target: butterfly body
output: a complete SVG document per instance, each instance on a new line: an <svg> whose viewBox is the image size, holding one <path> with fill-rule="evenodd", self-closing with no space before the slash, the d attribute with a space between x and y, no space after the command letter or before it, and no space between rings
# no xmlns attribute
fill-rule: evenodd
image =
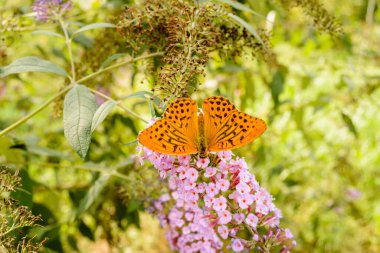
<svg viewBox="0 0 380 253"><path fill-rule="evenodd" d="M239 111L226 98L217 96L204 99L202 106L203 110L198 111L197 103L189 98L180 98L171 103L165 112L162 118L158 120L151 126L142 131L137 138L141 144L154 151L165 154L176 155L185 155L198 153L201 157L205 157L209 152L214 152L233 149L246 144L254 140L264 132L266 128L266 123L262 120Z"/></svg>
<svg viewBox="0 0 380 253"><path fill-rule="evenodd" d="M200 157L205 157L208 152L207 148L208 146L206 135L205 133L204 120L203 112L201 110L198 115L198 120L199 132L197 140L197 146L198 152L200 155Z"/></svg>

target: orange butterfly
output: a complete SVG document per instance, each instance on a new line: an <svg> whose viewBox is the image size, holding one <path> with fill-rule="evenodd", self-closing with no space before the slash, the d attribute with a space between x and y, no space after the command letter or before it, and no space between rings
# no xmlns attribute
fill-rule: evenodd
<svg viewBox="0 0 380 253"><path fill-rule="evenodd" d="M204 100L202 106L203 110L198 111L197 103L189 98L180 98L171 103L164 113L163 118L158 120L151 126L141 132L138 137L139 142L146 147L154 151L165 154L176 155L183 155L199 153L202 158L209 152L215 152L233 149L244 145L252 141L261 135L266 129L266 123L261 119L253 117L237 110L233 104L226 98L219 96L214 96Z"/></svg>

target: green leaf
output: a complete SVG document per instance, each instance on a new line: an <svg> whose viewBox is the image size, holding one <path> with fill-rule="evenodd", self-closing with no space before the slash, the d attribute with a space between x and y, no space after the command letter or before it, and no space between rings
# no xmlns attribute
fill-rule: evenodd
<svg viewBox="0 0 380 253"><path fill-rule="evenodd" d="M32 154L35 154L43 156L53 157L67 160L71 160L69 156L68 155L56 150L44 147L42 147L35 145L26 145L27 151Z"/></svg>
<svg viewBox="0 0 380 253"><path fill-rule="evenodd" d="M163 102L159 97L152 94L151 99L150 97L150 101L153 101L154 104L159 107L160 106L161 106Z"/></svg>
<svg viewBox="0 0 380 253"><path fill-rule="evenodd" d="M123 53L119 53L112 55L105 60L101 65L100 68L103 68L107 66L113 61L120 58L127 56L129 54Z"/></svg>
<svg viewBox="0 0 380 253"><path fill-rule="evenodd" d="M127 211L128 213L132 213L140 209L138 208L141 208L141 203L137 200L134 199L130 200L127 207Z"/></svg>
<svg viewBox="0 0 380 253"><path fill-rule="evenodd" d="M61 234L61 226L57 226L55 227L47 226L48 229L44 235L44 237L48 238L48 240L44 243L44 247L51 249L54 252L63 252L63 246L59 235Z"/></svg>
<svg viewBox="0 0 380 253"><path fill-rule="evenodd" d="M76 237L72 235L68 235L67 238L67 240L72 249L76 250L75 251L75 252L79 252L79 249L77 243L78 245L78 241Z"/></svg>
<svg viewBox="0 0 380 253"><path fill-rule="evenodd" d="M121 122L124 126L126 126L132 130L135 135L139 134L138 133L138 131L135 125L133 120L132 119L128 117L124 117L123 115L118 114L115 118L115 120L117 120Z"/></svg>
<svg viewBox="0 0 380 253"><path fill-rule="evenodd" d="M0 78L7 76L11 74L15 74L27 72L43 72L52 73L64 76L68 75L66 71L62 68L61 67L50 62L34 56L28 56L30 57L26 57L20 58L11 63L10 65L0 68Z"/></svg>
<svg viewBox="0 0 380 253"><path fill-rule="evenodd" d="M13 163L17 164L26 162L25 161L25 160L22 150L18 149L12 149L12 142L10 138L3 136L4 137L0 137L0 165L2 162L7 163Z"/></svg>
<svg viewBox="0 0 380 253"><path fill-rule="evenodd" d="M144 98L145 99L150 98L154 96L153 93L145 91L139 91L134 93L133 93L129 95L125 96L120 99L124 100L130 98L136 97L140 98Z"/></svg>
<svg viewBox="0 0 380 253"><path fill-rule="evenodd" d="M32 209L32 213L39 214L44 218L40 221L39 220L39 225L47 226L49 224L57 222L57 220L53 212L45 205L41 203L35 202L34 201ZM45 199L44 199L45 201L47 200ZM33 234L35 234L34 232Z"/></svg>
<svg viewBox="0 0 380 253"><path fill-rule="evenodd" d="M83 34L79 34L73 38L73 42L74 41L79 44L86 48L92 48L93 44L93 40L92 39L88 37Z"/></svg>
<svg viewBox="0 0 380 253"><path fill-rule="evenodd" d="M92 120L97 109L97 105L95 96L90 92L88 88L82 85L77 85L69 91L65 97L64 102L63 118L64 124L64 133L66 138L70 144L76 151L80 155L82 159L86 156L90 144L91 138L91 130Z"/></svg>
<svg viewBox="0 0 380 253"><path fill-rule="evenodd" d="M95 241L95 237L93 232L89 226L87 226L87 224L82 221L84 220L81 220L78 225L78 228L82 235L88 238L92 241Z"/></svg>
<svg viewBox="0 0 380 253"><path fill-rule="evenodd" d="M138 142L139 141L136 140L123 144L125 146L133 146L138 144Z"/></svg>
<svg viewBox="0 0 380 253"><path fill-rule="evenodd" d="M226 3L234 8L242 11L246 11L261 17L266 17L261 14L255 11L254 11L248 7L236 1L228 0L215 0L218 2Z"/></svg>
<svg viewBox="0 0 380 253"><path fill-rule="evenodd" d="M233 14L229 13L228 14L229 18L230 17L238 23L247 29L262 45L265 45L263 41L259 35L251 25L244 20L237 16Z"/></svg>
<svg viewBox="0 0 380 253"><path fill-rule="evenodd" d="M63 38L65 37L61 35L61 34L50 31L44 30L38 30L31 33L33 35L38 35L40 34L53 36Z"/></svg>
<svg viewBox="0 0 380 253"><path fill-rule="evenodd" d="M117 104L117 102L111 100L107 100L109 101L104 102L96 111L94 115L92 120L91 131L92 132L99 126L110 112Z"/></svg>
<svg viewBox="0 0 380 253"><path fill-rule="evenodd" d="M354 134L355 137L358 138L358 133L354 124L352 120L349 116L350 115L348 115L343 112L341 112L341 115L343 120L348 128L352 134Z"/></svg>
<svg viewBox="0 0 380 253"><path fill-rule="evenodd" d="M19 175L22 179L22 183L21 187L17 188L17 191L11 193L11 196L15 199L19 201L20 205L26 206L30 208L31 209L33 205L32 195L33 189L33 182L30 177L27 170L21 170Z"/></svg>
<svg viewBox="0 0 380 253"><path fill-rule="evenodd" d="M92 23L94 24L90 24L82 27L73 33L75 34L83 32L89 30L103 28L113 28L117 27L113 24L109 23Z"/></svg>
<svg viewBox="0 0 380 253"><path fill-rule="evenodd" d="M284 89L285 77L285 76L281 70L277 70L279 71L276 71L272 78L272 80L270 84L272 98L275 106L277 108L280 103L279 98Z"/></svg>
<svg viewBox="0 0 380 253"><path fill-rule="evenodd" d="M111 175L109 174L103 174L103 175L99 177L88 191L85 197L82 199L76 214L77 219L79 217L92 205L106 185Z"/></svg>
<svg viewBox="0 0 380 253"><path fill-rule="evenodd" d="M153 104L154 103L150 100L148 100L149 107L151 115L153 118L155 115L155 110Z"/></svg>
<svg viewBox="0 0 380 253"><path fill-rule="evenodd" d="M155 114L153 104L157 105L155 106L159 106L162 104L162 100L151 92L143 91L139 91L123 97L119 99L124 100L130 98L134 98L134 97L146 99L148 100L149 106L153 117Z"/></svg>

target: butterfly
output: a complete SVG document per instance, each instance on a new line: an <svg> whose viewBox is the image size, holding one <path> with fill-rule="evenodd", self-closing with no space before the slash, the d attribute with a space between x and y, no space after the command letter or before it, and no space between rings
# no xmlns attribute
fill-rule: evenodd
<svg viewBox="0 0 380 253"><path fill-rule="evenodd" d="M205 157L210 152L224 151L240 147L252 141L260 136L267 128L266 123L261 119L253 117L243 112L238 111L232 103L226 98L219 96L213 96L204 100L202 104L202 110L198 110L197 103L193 100L189 98L180 98L171 103L165 111L162 118L156 121L150 126L141 132L138 137L138 141L144 146L156 152L172 155L185 155L198 153L201 157Z"/></svg>

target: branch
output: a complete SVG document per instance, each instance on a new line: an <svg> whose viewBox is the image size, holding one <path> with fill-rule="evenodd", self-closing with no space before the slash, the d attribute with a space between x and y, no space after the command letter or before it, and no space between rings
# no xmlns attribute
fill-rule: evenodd
<svg viewBox="0 0 380 253"><path fill-rule="evenodd" d="M0 132L0 137L1 137L12 130L24 123L49 105L62 95L64 94L77 84L76 83L72 83L56 94L40 106L30 113L16 122L11 125ZM121 62L100 70L82 78L77 81L79 83L86 81L90 79L107 71L126 65L142 59L163 55L165 53L161 52L157 52L155 53L150 54L143 56L142 56L125 61L126 62ZM123 109L136 116L135 114L124 107ZM142 119L142 120L146 122L146 120ZM108 98L111 99L113 98ZM123 105L118 105L121 106Z"/></svg>

